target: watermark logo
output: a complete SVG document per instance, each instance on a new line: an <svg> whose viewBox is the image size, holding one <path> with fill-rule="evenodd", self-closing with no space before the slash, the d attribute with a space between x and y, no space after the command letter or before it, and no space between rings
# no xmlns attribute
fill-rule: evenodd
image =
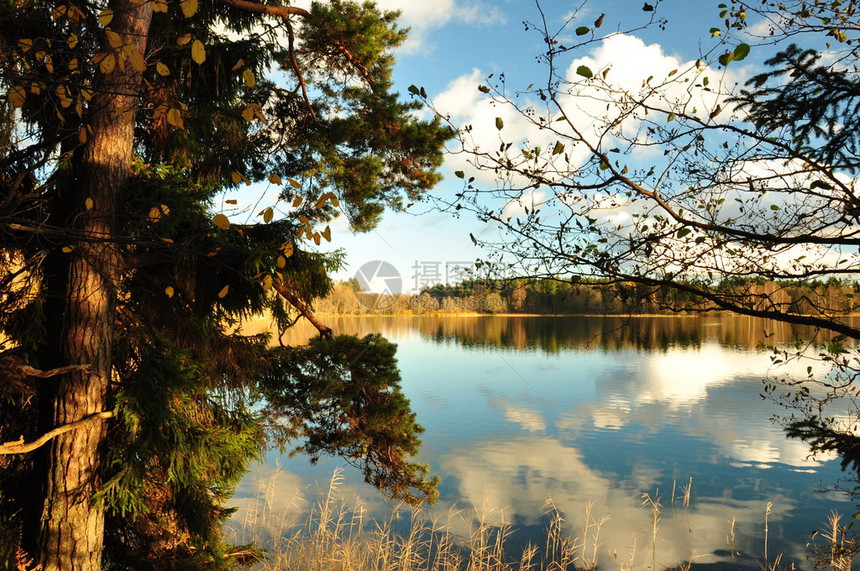
<svg viewBox="0 0 860 571"><path fill-rule="evenodd" d="M393 306L403 290L403 282L399 272L393 265L388 262L380 260L375 260L363 264L358 270L355 275L356 280L363 295L359 296L359 302L367 308L375 310L384 310Z"/></svg>

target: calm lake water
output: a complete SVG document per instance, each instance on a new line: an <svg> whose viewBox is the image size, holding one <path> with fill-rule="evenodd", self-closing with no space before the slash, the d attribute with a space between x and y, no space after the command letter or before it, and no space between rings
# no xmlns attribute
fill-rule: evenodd
<svg viewBox="0 0 860 571"><path fill-rule="evenodd" d="M759 396L771 362L762 343L787 342L800 332L789 326L743 317L594 318L588 317L442 317L327 318L338 334L380 332L397 344L404 390L426 431L420 457L441 479L439 503L431 509L444 513L455 503L467 513L490 512L491 523L502 510L518 530L511 542L542 541L547 520L544 505L549 497L564 514L572 531L583 525L587 504L593 503L593 516L609 515L600 532L602 561L616 569L636 544L638 569L650 566L650 512L641 506L643 492L659 498L664 507L660 528L657 559L659 567L674 567L693 557L696 564L756 568L763 559L765 518L768 522L768 554L783 553L782 565L812 569L804 549L813 531L820 529L830 510L840 510L849 522L855 506L837 492L822 492L841 476L837 459L810 459L805 443L787 440L770 418L782 409ZM326 486L338 461L323 461L312 467L304 457L291 458L273 453L245 479L232 503L241 507L233 521L245 518L266 486L272 509L300 513L308 504L295 501L297 492L308 500ZM387 518L392 511L353 469L347 468L339 491L346 496L360 495L370 515ZM682 509L682 488L692 481L690 510ZM290 340L299 343L313 332L307 329L294 332ZM734 560L729 553L730 520L734 523ZM790 366L805 373L806 362Z"/></svg>

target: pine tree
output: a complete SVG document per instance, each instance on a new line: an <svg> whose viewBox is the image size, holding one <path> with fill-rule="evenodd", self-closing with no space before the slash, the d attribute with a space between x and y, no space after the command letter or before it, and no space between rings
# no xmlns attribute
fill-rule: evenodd
<svg viewBox="0 0 860 571"><path fill-rule="evenodd" d="M328 221L344 213L356 231L372 229L385 209L418 199L436 182L441 145L450 133L436 122L419 122L391 88L392 51L404 38L393 13L338 0L304 9L234 0L171 3L113 0L76 4L13 3L0 7L0 81L5 92L0 165L0 326L5 339L0 364L7 374L0 390L0 512L13 515L0 522L45 569L220 567L234 563L218 533L230 512L226 499L250 463L270 446L296 447L312 456L340 453L361 467L367 480L390 496L416 502L436 493L424 467L411 462L421 430L400 391L393 346L383 340L336 337L312 315L311 300L328 292L341 256L316 253L312 244L331 239ZM303 315L319 327L322 339L303 349L272 348L268 336L245 336L235 330L243 318L270 312L282 330ZM280 201L244 222L216 202L223 192L251 182L281 186Z"/></svg>

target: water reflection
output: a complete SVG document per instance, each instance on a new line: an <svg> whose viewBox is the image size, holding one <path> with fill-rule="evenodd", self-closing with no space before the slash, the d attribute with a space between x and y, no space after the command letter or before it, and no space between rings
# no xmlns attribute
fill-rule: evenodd
<svg viewBox="0 0 860 571"><path fill-rule="evenodd" d="M342 334L378 331L398 343L404 388L426 430L421 458L442 478L440 514L453 504L504 509L528 538L539 542L547 497L551 497L574 530L585 524L586 506L593 501L595 513L612 516L601 530L602 562L615 565L628 559L635 542L634 563L642 569L650 564L650 514L641 507L641 493L659 494L664 507L658 543L658 565L671 568L695 556L695 563L757 567L763 552L763 529L768 502L770 553L783 552L783 564L811 568L804 556L804 545L832 507L851 514L853 507L838 495L814 492L839 477L838 462L822 457L811 459L803 442L787 440L769 418L780 410L758 396L771 363L761 342L781 344L813 331L741 317L640 318L422 317L401 318L334 318L326 321ZM291 497L298 482L326 481L333 462L310 468L303 459L272 458L268 470L278 460L289 477L278 489L279 496ZM386 507L349 471L346 488L370 501L370 513L383 514ZM691 508L681 508L681 486L693 480ZM734 548L747 559L732 559L727 541L734 518ZM245 484L239 501L245 502L255 487L251 476ZM300 342L314 332L294 331L289 341ZM803 374L808 363L788 365Z"/></svg>
<svg viewBox="0 0 860 571"><path fill-rule="evenodd" d="M539 349L547 353L555 353L574 348L612 350L631 348L646 350L666 350L672 347L700 348L704 340L712 340L723 346L752 348L790 343L798 338L828 340L834 335L828 332L817 332L814 328L736 315L709 316L603 317L581 316L470 316L421 315L392 317L380 316L327 316L322 320L337 333L352 334L367 332L380 332L393 339L418 334L424 338L440 344L452 343L469 348ZM317 334L316 330L303 321L284 336L285 342L298 343ZM259 320L245 326L250 333L269 329L267 320ZM852 317L847 320L852 324L860 323L860 317Z"/></svg>

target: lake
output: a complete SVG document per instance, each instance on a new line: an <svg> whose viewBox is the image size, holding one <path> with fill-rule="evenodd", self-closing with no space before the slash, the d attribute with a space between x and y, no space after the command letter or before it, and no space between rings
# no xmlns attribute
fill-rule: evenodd
<svg viewBox="0 0 860 571"><path fill-rule="evenodd" d="M543 541L548 497L565 517L571 532L583 527L588 506L593 518L610 517L600 528L599 560L615 568L633 552L635 568L651 566L652 513L643 506L643 493L662 503L656 555L659 567L674 567L692 559L695 565L759 568L767 548L771 562L781 552L781 565L813 569L804 549L813 531L820 529L832 509L840 510L849 522L855 505L839 493L827 491L842 474L834 457L809 458L806 444L786 438L771 417L784 411L759 395L771 363L763 342L780 344L812 332L741 316L612 318L590 317L500 317L418 316L414 317L332 317L322 320L340 333L380 332L397 344L403 388L425 430L420 457L441 480L439 502L431 510L446 514L453 504L464 510L459 518L467 528L469 516L482 512L492 525L504 513L517 531L507 540L514 546ZM326 488L338 461L323 461L311 467L306 458L270 454L242 483L232 503L240 508L233 522L248 521L263 489L273 512L302 512L309 504L296 500L297 494L308 500ZM361 496L367 515L385 519L392 511L352 468L346 468L338 491L345 497ZM314 332L304 326L291 332L287 341L300 343ZM777 373L805 373L808 362L791 364ZM686 486L690 489L689 509L683 506Z"/></svg>

